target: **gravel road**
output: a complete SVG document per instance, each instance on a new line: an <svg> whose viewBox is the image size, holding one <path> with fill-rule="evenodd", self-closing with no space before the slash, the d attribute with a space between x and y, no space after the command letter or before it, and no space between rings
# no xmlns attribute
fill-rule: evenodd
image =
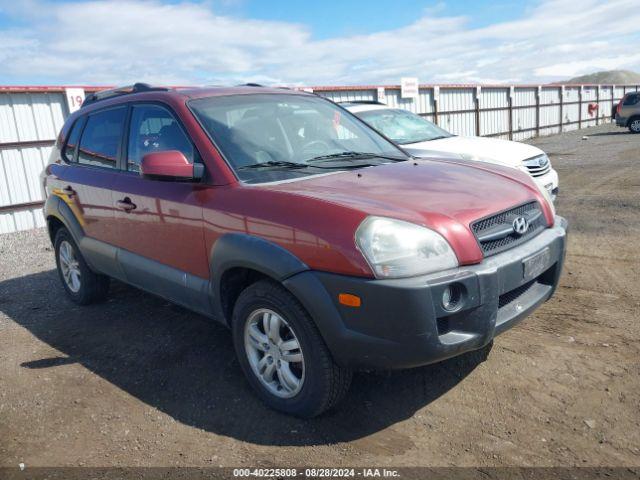
<svg viewBox="0 0 640 480"><path fill-rule="evenodd" d="M66 299L56 276L52 251L44 229L0 237L0 466L187 466L468 466L640 465L640 456L640 214L640 137L608 125L530 141L548 152L562 180L557 210L570 221L570 240L566 267L557 295L523 323L498 338L487 361L473 354L431 366L403 372L356 374L350 393L338 409L312 421L301 421L267 410L252 394L236 362L227 330L183 309L122 284L114 284L107 304L77 308Z"/></svg>

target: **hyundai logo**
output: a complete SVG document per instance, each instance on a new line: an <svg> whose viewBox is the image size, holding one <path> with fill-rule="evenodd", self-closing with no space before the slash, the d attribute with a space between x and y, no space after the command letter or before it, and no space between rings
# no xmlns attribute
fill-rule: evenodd
<svg viewBox="0 0 640 480"><path fill-rule="evenodd" d="M529 222L528 221L525 217L519 216L513 220L512 225L514 232L518 235L524 235L527 231L529 226Z"/></svg>

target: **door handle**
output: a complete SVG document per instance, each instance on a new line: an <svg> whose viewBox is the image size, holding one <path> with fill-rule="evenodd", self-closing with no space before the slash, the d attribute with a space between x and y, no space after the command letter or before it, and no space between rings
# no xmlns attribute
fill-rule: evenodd
<svg viewBox="0 0 640 480"><path fill-rule="evenodd" d="M121 210L126 212L130 212L138 207L133 203L129 197L125 197L124 199L116 201L116 207Z"/></svg>
<svg viewBox="0 0 640 480"><path fill-rule="evenodd" d="M70 186L66 186L61 190L63 194L64 194L71 198L72 197L76 194L75 190Z"/></svg>

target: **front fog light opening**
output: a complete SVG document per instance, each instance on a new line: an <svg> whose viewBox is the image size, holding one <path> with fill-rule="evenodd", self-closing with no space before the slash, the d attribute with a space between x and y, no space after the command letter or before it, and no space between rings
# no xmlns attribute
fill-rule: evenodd
<svg viewBox="0 0 640 480"><path fill-rule="evenodd" d="M442 308L448 312L453 312L457 310L461 307L462 303L463 290L461 286L455 283L445 287L442 296Z"/></svg>

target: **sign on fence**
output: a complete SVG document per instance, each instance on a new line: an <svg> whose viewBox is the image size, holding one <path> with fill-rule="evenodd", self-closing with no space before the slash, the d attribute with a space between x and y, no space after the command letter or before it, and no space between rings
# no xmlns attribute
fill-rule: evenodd
<svg viewBox="0 0 640 480"><path fill-rule="evenodd" d="M401 98L417 98L419 94L419 85L418 78L414 77L402 77L401 80Z"/></svg>
<svg viewBox="0 0 640 480"><path fill-rule="evenodd" d="M72 113L79 109L84 101L85 97L84 89L80 88L66 88L65 91L67 104L69 113Z"/></svg>

